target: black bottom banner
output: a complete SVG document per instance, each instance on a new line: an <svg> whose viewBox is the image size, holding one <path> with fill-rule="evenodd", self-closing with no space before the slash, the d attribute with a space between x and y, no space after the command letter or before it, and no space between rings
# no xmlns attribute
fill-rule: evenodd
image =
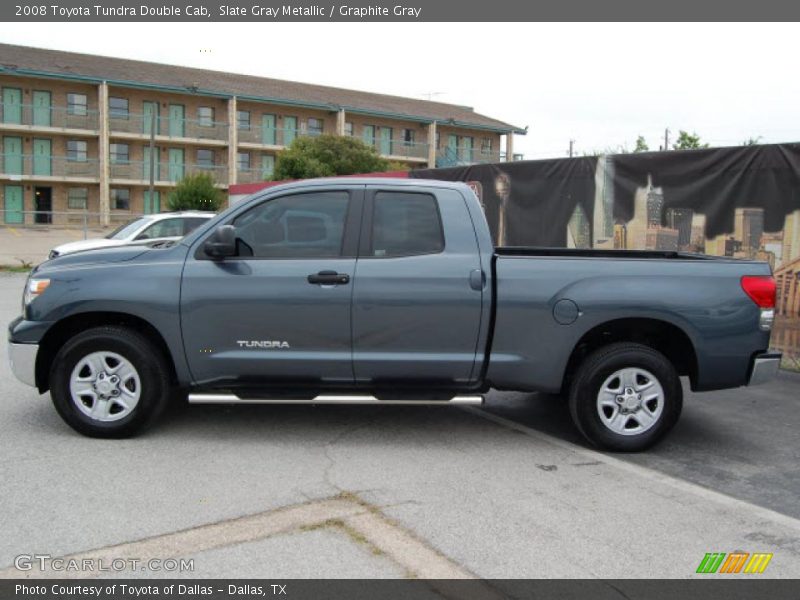
<svg viewBox="0 0 800 600"><path fill-rule="evenodd" d="M586 599L598 600L641 599L712 600L718 598L728 600L748 599L793 600L800 598L799 580L750 579L720 579L682 580L511 580L279 580L130 580L94 579L0 580L0 600L28 598L38 600L129 599L170 599L201 598L209 600L251 600L259 598L284 598L294 600L358 599L405 600L412 598L465 600L522 599Z"/></svg>

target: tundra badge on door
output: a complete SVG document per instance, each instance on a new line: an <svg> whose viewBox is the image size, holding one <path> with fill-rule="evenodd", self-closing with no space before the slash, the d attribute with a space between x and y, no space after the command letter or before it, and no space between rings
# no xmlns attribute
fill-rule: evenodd
<svg viewBox="0 0 800 600"><path fill-rule="evenodd" d="M278 349L291 348L287 341L258 341L254 340L248 341L242 340L238 340L237 343L241 348L255 348Z"/></svg>

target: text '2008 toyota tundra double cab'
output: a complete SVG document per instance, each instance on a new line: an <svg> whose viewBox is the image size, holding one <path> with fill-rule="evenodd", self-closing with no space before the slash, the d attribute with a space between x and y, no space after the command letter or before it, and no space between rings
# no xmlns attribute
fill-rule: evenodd
<svg viewBox="0 0 800 600"><path fill-rule="evenodd" d="M176 389L187 391L190 402L282 403L478 404L488 389L564 392L577 427L591 442L608 449L637 450L651 445L675 424L682 407L681 374L689 377L693 390L713 390L761 382L776 373L781 356L768 352L776 286L765 263L665 252L495 248L478 199L466 185L422 180L341 179L307 181L274 187L225 212L169 248L127 247L80 252L45 262L34 270L24 288L24 314L10 325L10 356L16 377L44 392L49 389L58 413L77 431L97 437L129 436L154 419Z"/></svg>

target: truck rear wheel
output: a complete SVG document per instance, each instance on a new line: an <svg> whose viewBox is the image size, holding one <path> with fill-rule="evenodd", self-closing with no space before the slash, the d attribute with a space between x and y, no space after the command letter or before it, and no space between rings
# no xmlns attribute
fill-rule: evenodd
<svg viewBox="0 0 800 600"><path fill-rule="evenodd" d="M145 337L130 328L114 326L92 328L68 340L57 354L51 368L50 379L51 397L56 409L65 422L78 432L91 437L118 438L134 435L154 420L166 405L170 390L168 373L162 353Z"/></svg>
<svg viewBox="0 0 800 600"><path fill-rule="evenodd" d="M641 451L653 445L675 425L682 409L682 390L679 377L673 365L663 354L645 345L633 343L614 343L597 350L586 358L579 368L572 383L569 395L569 404L573 420L580 431L591 443L601 448L617 451Z"/></svg>

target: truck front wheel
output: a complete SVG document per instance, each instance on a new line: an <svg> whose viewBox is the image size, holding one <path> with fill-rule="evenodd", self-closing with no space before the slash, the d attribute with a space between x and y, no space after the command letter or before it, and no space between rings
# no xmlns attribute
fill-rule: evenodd
<svg viewBox="0 0 800 600"><path fill-rule="evenodd" d="M652 446L675 425L682 409L682 390L679 377L673 365L663 354L645 345L633 343L614 343L599 349L588 356L580 366L572 383L569 396L569 404L573 420L580 431L591 443L602 448L617 451L640 451Z"/></svg>
<svg viewBox="0 0 800 600"><path fill-rule="evenodd" d="M118 438L132 436L153 421L166 405L170 389L168 373L162 353L144 336L127 327L104 326L90 329L69 339L58 352L51 366L50 379L51 397L56 409L65 422L78 432L91 437Z"/></svg>

